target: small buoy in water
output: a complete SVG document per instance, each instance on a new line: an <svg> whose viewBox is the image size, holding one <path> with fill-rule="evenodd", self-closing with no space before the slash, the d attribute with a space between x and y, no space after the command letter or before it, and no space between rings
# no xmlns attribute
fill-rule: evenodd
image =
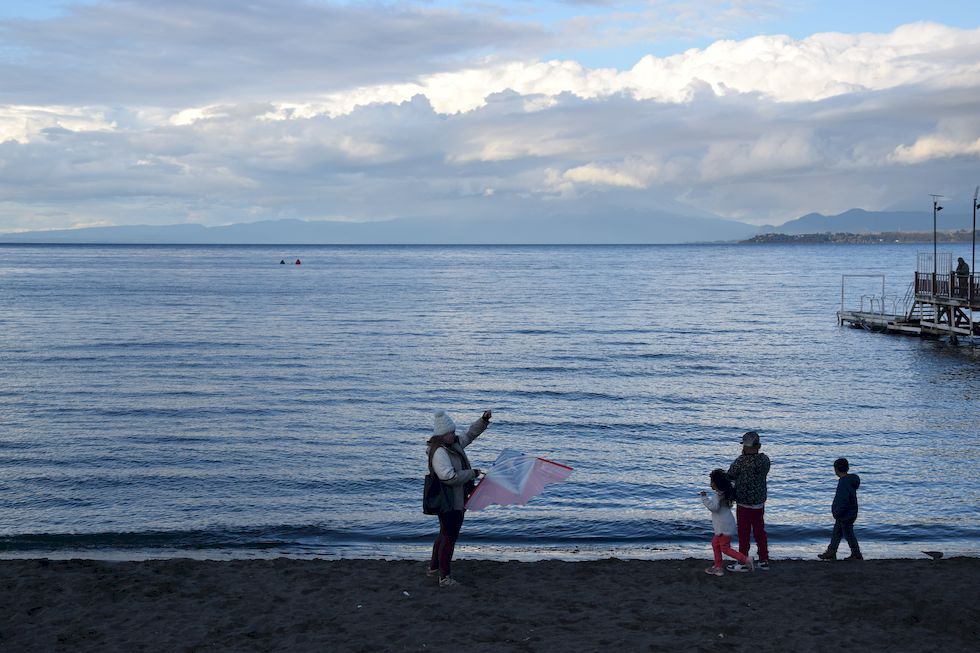
<svg viewBox="0 0 980 653"><path fill-rule="evenodd" d="M301 265L301 263L300 259L296 259L295 264L296 265Z"/></svg>
<svg viewBox="0 0 980 653"><path fill-rule="evenodd" d="M280 262L280 264L285 264L285 262L283 258Z"/></svg>

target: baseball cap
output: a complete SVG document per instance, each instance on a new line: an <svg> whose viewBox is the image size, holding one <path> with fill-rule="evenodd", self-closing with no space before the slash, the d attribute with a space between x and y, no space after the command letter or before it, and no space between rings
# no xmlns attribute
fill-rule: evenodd
<svg viewBox="0 0 980 653"><path fill-rule="evenodd" d="M743 446L760 446L760 438L759 434L755 431L747 431L742 437L741 441Z"/></svg>

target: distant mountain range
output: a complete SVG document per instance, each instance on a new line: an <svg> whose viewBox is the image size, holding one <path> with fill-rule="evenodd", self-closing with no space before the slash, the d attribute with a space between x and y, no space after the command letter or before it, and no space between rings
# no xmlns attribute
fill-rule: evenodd
<svg viewBox="0 0 980 653"><path fill-rule="evenodd" d="M0 236L0 243L192 244L629 244L729 241L750 237L757 232L754 226L719 218L683 216L667 213L647 213L635 212L600 218L582 216L562 217L498 218L463 219L409 218L372 222L309 221L290 219L244 223L213 227L191 224L159 226L123 226L15 233Z"/></svg>
<svg viewBox="0 0 980 653"><path fill-rule="evenodd" d="M634 211L598 218L594 216L546 216L467 219L409 218L369 222L311 221L292 219L274 220L209 227L197 224L115 226L0 234L0 243L129 244L538 244L657 244L723 242L737 241L768 233L787 234L914 232L932 231L932 212L872 211L853 209L837 215L808 214L778 226L755 226L716 217ZM939 229L944 231L971 229L973 216L940 215Z"/></svg>
<svg viewBox="0 0 980 653"><path fill-rule="evenodd" d="M931 211L886 211L874 212L861 209L852 209L843 213L828 216L818 213L811 213L777 226L766 225L758 229L758 233L805 234L838 233L853 233L857 234L891 232L932 232L933 218ZM972 228L972 215L944 214L940 211L937 222L939 231L949 231Z"/></svg>

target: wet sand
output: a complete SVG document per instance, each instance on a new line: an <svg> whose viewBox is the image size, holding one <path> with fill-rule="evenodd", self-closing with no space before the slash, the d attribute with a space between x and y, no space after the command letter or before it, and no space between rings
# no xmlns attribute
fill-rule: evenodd
<svg viewBox="0 0 980 653"><path fill-rule="evenodd" d="M774 561L771 571L711 577L703 573L707 560L536 562L457 561L454 570L461 587L441 589L419 561L349 560L300 560L200 561L181 559L134 562L18 560L0 561L0 651L642 651L974 651L980 618L975 592L980 580L980 558L954 558L938 560L871 560L862 562Z"/></svg>

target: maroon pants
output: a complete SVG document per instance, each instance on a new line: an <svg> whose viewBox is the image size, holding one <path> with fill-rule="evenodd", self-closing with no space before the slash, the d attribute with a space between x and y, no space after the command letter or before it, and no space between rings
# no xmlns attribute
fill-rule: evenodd
<svg viewBox="0 0 980 653"><path fill-rule="evenodd" d="M744 555L748 554L750 547L750 533L755 539L759 561L768 561L769 557L767 538L764 521L764 508L749 508L738 505L736 509L739 551Z"/></svg>
<svg viewBox="0 0 980 653"><path fill-rule="evenodd" d="M442 577L449 576L451 571L451 562L456 542L458 538L464 518L464 511L452 511L438 515L441 530L434 542L430 564L430 569L439 569Z"/></svg>

